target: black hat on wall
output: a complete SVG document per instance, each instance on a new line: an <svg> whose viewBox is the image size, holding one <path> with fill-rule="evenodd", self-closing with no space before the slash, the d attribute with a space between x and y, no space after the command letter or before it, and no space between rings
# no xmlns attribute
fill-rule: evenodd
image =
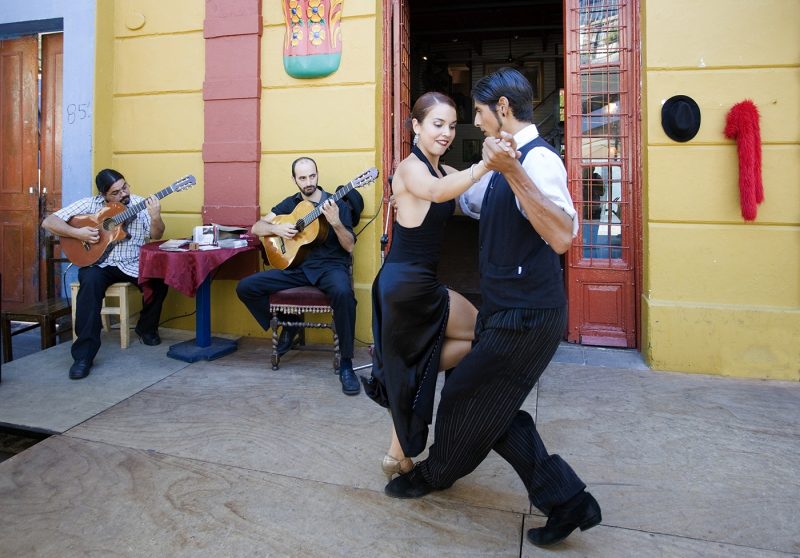
<svg viewBox="0 0 800 558"><path fill-rule="evenodd" d="M661 118L662 126L667 136L673 140L679 142L686 142L692 139L696 135L699 130L701 121L701 116L699 107L693 99L684 95L677 95L670 98L663 104L661 112Z"/></svg>

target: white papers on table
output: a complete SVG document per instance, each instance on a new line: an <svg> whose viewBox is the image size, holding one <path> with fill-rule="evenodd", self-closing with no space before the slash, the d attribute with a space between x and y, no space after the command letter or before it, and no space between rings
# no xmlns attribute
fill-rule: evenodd
<svg viewBox="0 0 800 558"><path fill-rule="evenodd" d="M189 243L189 239L170 239L160 244L159 249L166 251L186 251L189 249L185 246Z"/></svg>

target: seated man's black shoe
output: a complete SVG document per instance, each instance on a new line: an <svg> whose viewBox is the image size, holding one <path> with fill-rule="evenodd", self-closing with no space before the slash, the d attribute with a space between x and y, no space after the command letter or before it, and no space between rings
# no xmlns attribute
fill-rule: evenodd
<svg viewBox="0 0 800 558"><path fill-rule="evenodd" d="M360 391L360 383L352 367L351 359L346 359L342 358L340 366L339 375L343 393L347 395L357 395Z"/></svg>
<svg viewBox="0 0 800 558"><path fill-rule="evenodd" d="M416 467L409 472L401 475L395 478L388 483L385 488L385 494L393 498L408 499L418 498L428 494L436 489L426 481L420 470Z"/></svg>
<svg viewBox="0 0 800 558"><path fill-rule="evenodd" d="M82 379L89 375L92 366L92 362L87 360L76 360L72 365L69 370L69 378L75 380Z"/></svg>
<svg viewBox="0 0 800 558"><path fill-rule="evenodd" d="M146 333L142 332L137 328L135 328L135 332L140 339L143 344L150 346L154 346L159 345L161 341L160 337L157 332Z"/></svg>
<svg viewBox="0 0 800 558"><path fill-rule="evenodd" d="M276 350L279 356L282 356L294 347L296 343L299 343L299 337L300 329L296 327L284 326L280 334Z"/></svg>
<svg viewBox="0 0 800 558"><path fill-rule="evenodd" d="M562 541L577 528L583 531L598 525L602 519L600 505L590 493L583 491L564 504L553 508L544 527L530 529L527 534L528 539L536 546L549 546Z"/></svg>

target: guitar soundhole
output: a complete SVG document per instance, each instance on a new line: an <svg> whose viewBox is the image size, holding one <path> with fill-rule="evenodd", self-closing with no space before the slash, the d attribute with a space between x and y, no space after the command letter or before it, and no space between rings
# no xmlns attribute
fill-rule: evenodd
<svg viewBox="0 0 800 558"><path fill-rule="evenodd" d="M296 228L298 232L302 232L306 226L304 221L302 220L304 219L299 219L295 225L295 229Z"/></svg>
<svg viewBox="0 0 800 558"><path fill-rule="evenodd" d="M102 226L104 230L109 231L115 226L114 221L111 219L106 219L105 221L104 219Z"/></svg>

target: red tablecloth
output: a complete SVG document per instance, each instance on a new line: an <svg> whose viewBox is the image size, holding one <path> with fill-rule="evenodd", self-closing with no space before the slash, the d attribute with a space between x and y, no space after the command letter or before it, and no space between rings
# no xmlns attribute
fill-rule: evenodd
<svg viewBox="0 0 800 558"><path fill-rule="evenodd" d="M207 276L223 264L238 254L258 250L258 246L249 246L241 248L229 249L224 248L204 251L199 250L180 252L167 251L158 249L161 242L154 242L143 245L140 252L139 273L139 284L143 287L145 299L149 298L147 282L154 278L162 278L167 285L190 297L194 297L197 290Z"/></svg>

